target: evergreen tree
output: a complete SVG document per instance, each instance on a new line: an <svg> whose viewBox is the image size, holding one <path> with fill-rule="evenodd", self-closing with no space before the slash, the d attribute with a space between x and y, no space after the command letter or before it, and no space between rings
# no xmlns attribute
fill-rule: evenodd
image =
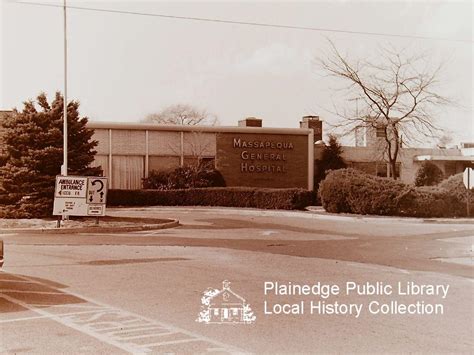
<svg viewBox="0 0 474 355"><path fill-rule="evenodd" d="M431 186L437 184L443 180L443 171L436 165L428 161L423 161L417 173L415 180L415 186Z"/></svg>
<svg viewBox="0 0 474 355"><path fill-rule="evenodd" d="M24 107L21 112L15 109L11 114L7 115L1 123L4 129L3 141L6 150L6 154L3 164L0 168L0 202L4 205L0 210L1 217L14 218L51 217L54 192L55 176L60 174L61 166L63 162L63 97L58 91L52 103L48 103L46 95L42 93L38 96L36 102L30 100L24 103ZM85 127L89 119L79 116L79 102L72 101L68 103L68 175L99 175L102 169L90 167L96 153L95 148L99 142L91 139L94 131Z"/></svg>
<svg viewBox="0 0 474 355"><path fill-rule="evenodd" d="M335 170L345 168L346 164L341 156L343 151L341 146L338 141L336 136L330 134L328 144L324 148L322 153L321 160L315 162L315 189L319 184L326 176L329 170Z"/></svg>

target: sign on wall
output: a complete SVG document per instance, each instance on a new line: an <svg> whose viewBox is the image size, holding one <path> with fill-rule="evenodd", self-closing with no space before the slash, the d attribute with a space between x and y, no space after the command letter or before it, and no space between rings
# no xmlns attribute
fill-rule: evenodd
<svg viewBox="0 0 474 355"><path fill-rule="evenodd" d="M106 207L107 182L107 178L103 177L60 176L56 176L56 180L54 202L53 211L53 215L84 216L104 216Z"/></svg>
<svg viewBox="0 0 474 355"><path fill-rule="evenodd" d="M242 186L253 187L286 188L297 187L308 188L308 135L276 134L264 134L228 133L217 133L216 144L216 167L224 177L227 186Z"/></svg>

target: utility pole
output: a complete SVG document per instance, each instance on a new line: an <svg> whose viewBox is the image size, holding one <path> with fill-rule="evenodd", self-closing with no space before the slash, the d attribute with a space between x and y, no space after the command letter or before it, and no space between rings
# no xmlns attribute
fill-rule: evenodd
<svg viewBox="0 0 474 355"><path fill-rule="evenodd" d="M63 163L61 171L61 175L67 176L68 172L68 136L67 113L67 28L66 5L66 0L63 0L63 11L64 33L64 85L63 108Z"/></svg>

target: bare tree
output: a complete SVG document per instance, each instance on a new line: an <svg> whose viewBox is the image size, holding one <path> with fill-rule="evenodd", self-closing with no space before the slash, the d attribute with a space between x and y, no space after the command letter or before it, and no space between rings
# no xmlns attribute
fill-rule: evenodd
<svg viewBox="0 0 474 355"><path fill-rule="evenodd" d="M437 142L436 145L437 148L445 148L449 145L453 143L453 137L449 134L445 133L447 134L444 134L439 137Z"/></svg>
<svg viewBox="0 0 474 355"><path fill-rule="evenodd" d="M441 65L431 68L427 54L413 55L407 55L392 48L381 48L376 62L367 59L361 60L351 60L341 54L331 41L329 56L318 58L318 63L329 75L343 80L347 85L337 92L353 100L355 95L357 103L354 111L335 107L333 113L337 115L338 121L334 126L342 130L343 134L350 134L359 127L375 130L380 139L384 157L390 164L390 175L395 178L396 165L402 143L408 145L420 142L427 137L434 138L439 135L440 129L435 123L433 109L438 106L450 103L450 101L436 92Z"/></svg>
<svg viewBox="0 0 474 355"><path fill-rule="evenodd" d="M176 104L167 107L158 113L154 113L147 116L143 121L146 122L169 125L218 125L218 120L216 116L208 112L186 104Z"/></svg>

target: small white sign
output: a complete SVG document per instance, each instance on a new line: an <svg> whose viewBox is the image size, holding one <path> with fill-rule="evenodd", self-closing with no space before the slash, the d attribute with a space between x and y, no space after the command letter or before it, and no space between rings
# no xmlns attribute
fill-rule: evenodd
<svg viewBox="0 0 474 355"><path fill-rule="evenodd" d="M67 176L57 176L56 178L55 197L85 198L87 189L87 177Z"/></svg>
<svg viewBox="0 0 474 355"><path fill-rule="evenodd" d="M103 177L60 176L56 177L55 195L53 209L53 215L74 216L105 216L107 187L107 178Z"/></svg>
<svg viewBox="0 0 474 355"><path fill-rule="evenodd" d="M88 212L87 210L88 215L93 216L104 216L105 214L105 206L103 205L97 204L99 205L88 205Z"/></svg>
<svg viewBox="0 0 474 355"><path fill-rule="evenodd" d="M107 178L98 177L96 178L89 178L87 188L87 203L100 204L106 204L107 182Z"/></svg>
<svg viewBox="0 0 474 355"><path fill-rule="evenodd" d="M77 216L87 216L88 206L85 201L85 199L71 198L60 198L56 197L54 201L53 211L53 215Z"/></svg>
<svg viewBox="0 0 474 355"><path fill-rule="evenodd" d="M472 168L467 168L464 170L463 177L463 182L466 188L469 189L473 189L474 187L474 169Z"/></svg>

